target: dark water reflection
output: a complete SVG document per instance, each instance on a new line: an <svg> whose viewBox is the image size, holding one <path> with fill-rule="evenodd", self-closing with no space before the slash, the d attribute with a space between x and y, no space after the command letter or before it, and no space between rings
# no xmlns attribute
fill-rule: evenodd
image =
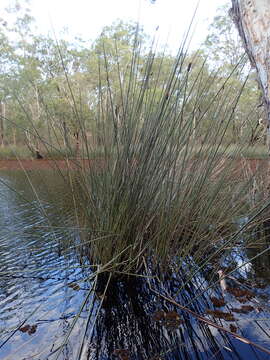
<svg viewBox="0 0 270 360"><path fill-rule="evenodd" d="M49 172L32 172L33 187L29 186L27 178L22 171L0 172L0 201L0 359L20 360L25 359L56 359L58 354L56 350L64 342L72 326L72 331L59 358L68 360L87 359L156 359L269 359L270 355L264 353L218 330L203 323L187 313L178 309L149 290L148 282L143 278L130 277L128 281L116 280L112 281L102 305L98 296L107 280L100 277L95 294L89 292L94 283L90 280L91 269L81 265L80 256L73 245L80 243L72 203L72 197L60 176ZM265 279L256 262L252 261L244 267L241 276L247 279L257 296L244 305L251 305L254 309L245 314L234 314L236 320L232 322L217 319L218 323L229 329L230 324L236 325L238 332L270 350L269 328L270 324L268 307L270 290L268 273ZM172 282L164 279L162 287L158 281L151 280L151 285L163 293L168 290L182 306L186 304L207 286L208 271L197 276L179 295L174 295L185 280L185 274L179 271ZM206 309L214 309L210 296L221 297L220 287L218 284L215 290L210 290L188 306L199 314L205 314ZM159 311L169 313L176 310L181 320L177 326L171 327L156 319L155 314ZM232 294L225 295L226 305L222 310L229 311L242 305ZM237 264L246 260L246 254L232 254ZM266 253L260 263L269 269L269 257ZM80 316L76 317L84 300L89 295L86 305ZM264 288L257 287L255 283L260 276ZM256 250L247 254L251 258Z"/></svg>

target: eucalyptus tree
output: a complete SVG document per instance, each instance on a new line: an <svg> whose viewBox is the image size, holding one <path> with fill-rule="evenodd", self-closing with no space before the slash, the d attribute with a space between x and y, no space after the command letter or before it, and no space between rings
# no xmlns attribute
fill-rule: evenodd
<svg viewBox="0 0 270 360"><path fill-rule="evenodd" d="M243 141L244 142L253 143L254 137L254 133L258 127L259 119L263 116L261 107L259 106L261 102L260 93L254 70L250 68L241 39L233 24L232 18L228 16L230 5L230 1L217 9L217 13L209 27L208 35L203 45L203 49L208 58L209 67L218 71L219 76L228 77L230 78L229 82L236 91L246 83L239 101L238 106L231 121L230 130L228 134L233 142ZM239 70L242 66L244 70L239 78Z"/></svg>
<svg viewBox="0 0 270 360"><path fill-rule="evenodd" d="M266 109L268 146L270 152L270 87L270 78L269 55L270 19L270 6L268 0L232 0L232 7L230 13L235 23L247 54L251 64L257 70L258 80L263 96L263 101Z"/></svg>

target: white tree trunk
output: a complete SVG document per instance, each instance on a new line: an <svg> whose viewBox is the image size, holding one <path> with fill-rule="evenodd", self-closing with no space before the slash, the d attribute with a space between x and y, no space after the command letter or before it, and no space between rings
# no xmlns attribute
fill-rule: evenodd
<svg viewBox="0 0 270 360"><path fill-rule="evenodd" d="M243 42L246 51L251 63L257 70L259 84L262 90L265 107L266 108L268 125L267 128L267 137L270 136L270 50L270 0L232 0L232 7L230 13L236 25ZM268 144L270 143L268 138Z"/></svg>

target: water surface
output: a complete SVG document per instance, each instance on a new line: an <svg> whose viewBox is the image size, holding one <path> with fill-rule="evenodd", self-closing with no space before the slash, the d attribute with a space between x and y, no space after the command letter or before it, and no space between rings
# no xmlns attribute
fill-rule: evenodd
<svg viewBox="0 0 270 360"><path fill-rule="evenodd" d="M95 283L91 277L92 268L82 261L79 251L80 240L73 205L73 199L63 178L56 173L46 170L30 172L31 185L27 174L22 171L0 171L0 174L0 344L0 359L20 360L26 359L75 359L173 359L270 359L269 355L200 321L195 317L169 303L149 289L149 282L143 278L130 277L128 281L119 280L112 282L107 291L106 298L101 302L100 293L106 282L106 277L100 279L94 291L90 292ZM270 304L269 267L270 261L267 253L258 260L250 261L260 249L237 249L231 254L231 258L237 265L248 261L241 271L230 280L233 288L251 291L255 295L244 303L241 298L229 293L224 294L225 304L222 308L216 308L210 297L222 298L221 289L216 274L217 286L201 294L208 285L212 264L190 281L178 295L178 290L187 280L185 272L180 270L169 279L163 279L162 287L157 280L151 280L151 286L162 294L169 293L181 304L204 316L228 329L233 325L238 333L270 350L270 319L269 312ZM233 321L223 320L206 313L210 310L229 312L235 317ZM238 312L244 304L250 309L244 313ZM177 312L179 318L173 318L173 312ZM171 320L163 317L171 314Z"/></svg>

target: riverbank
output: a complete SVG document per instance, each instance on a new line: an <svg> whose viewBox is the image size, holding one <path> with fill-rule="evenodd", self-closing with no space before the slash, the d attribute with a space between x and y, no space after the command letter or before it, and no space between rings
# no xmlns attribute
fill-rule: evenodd
<svg viewBox="0 0 270 360"><path fill-rule="evenodd" d="M67 160L59 159L24 159L20 160L12 159L7 160L0 160L0 170L33 170L66 169L73 169L78 168L78 166L86 167L90 167L102 164L102 159L71 159ZM254 173L259 170L267 171L269 167L270 163L269 159L257 159L243 158L241 159L231 159L235 164L235 169L238 173L244 166L248 171L252 171Z"/></svg>

